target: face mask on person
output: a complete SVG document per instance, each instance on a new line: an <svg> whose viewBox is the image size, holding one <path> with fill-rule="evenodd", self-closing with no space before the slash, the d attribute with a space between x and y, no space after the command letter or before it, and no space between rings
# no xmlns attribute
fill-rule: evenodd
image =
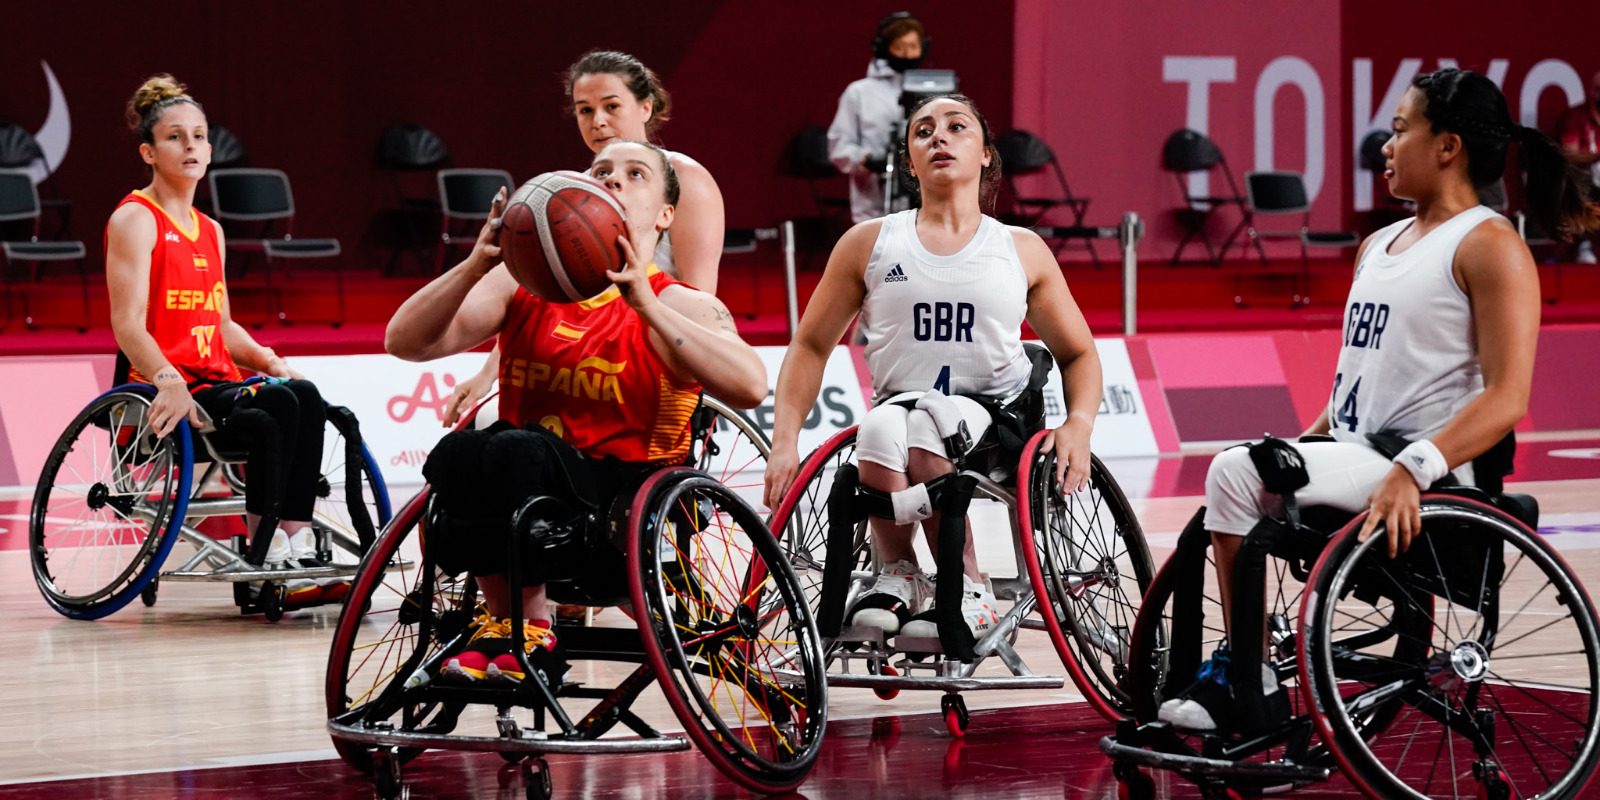
<svg viewBox="0 0 1600 800"><path fill-rule="evenodd" d="M904 58L890 55L885 57L885 60L892 70L903 73L908 70L915 69L919 67L923 60L921 56L913 58Z"/></svg>

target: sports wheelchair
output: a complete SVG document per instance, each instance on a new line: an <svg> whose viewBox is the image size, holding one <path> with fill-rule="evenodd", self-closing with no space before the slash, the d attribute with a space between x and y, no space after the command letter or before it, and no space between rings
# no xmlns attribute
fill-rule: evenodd
<svg viewBox="0 0 1600 800"><path fill-rule="evenodd" d="M552 497L532 497L513 515L507 577L510 597L519 596L520 549L539 546L558 576L546 584L551 602L620 607L638 624L568 626L558 621L558 661L532 661L524 654L521 609L512 603L512 648L529 678L512 686L452 684L433 680L438 667L467 643L480 598L471 575L449 576L436 567L424 541L439 522L428 486L403 506L363 561L334 634L325 683L329 732L342 759L371 776L382 798L404 795L402 765L427 748L492 751L522 768L529 798L549 798L554 790L545 754L663 752L699 748L729 779L759 792L789 791L806 777L819 752L826 721L826 686L821 646L801 589L780 546L740 492L712 477L720 474L758 489L768 448L764 434L741 414L708 397L692 418L693 449L688 464L653 472L625 507L586 513ZM657 682L684 733L664 735L630 708L650 684ZM572 680L565 663L604 660L630 665L615 688L590 687ZM573 700L597 700L580 718L565 708ZM607 737L619 724L636 737ZM599 666L583 670L593 679Z"/></svg>
<svg viewBox="0 0 1600 800"><path fill-rule="evenodd" d="M200 528L204 519L224 528L218 533L244 530L244 443L217 436L209 422L198 432L183 420L163 439L153 435L147 415L156 390L148 384L130 383L114 387L88 404L61 434L46 461L35 489L29 520L31 563L37 586L50 606L68 618L92 620L112 614L137 598L153 607L161 581L232 582L235 602L242 614L259 613L276 622L287 608L285 579L352 577L357 562L390 516L389 496L380 472L361 439L356 418L345 408L328 405L322 473L312 521L324 567L268 570L261 567L276 520L264 520L257 532L232 534L225 543ZM195 550L180 566L163 571L164 563L180 538Z"/></svg>
<svg viewBox="0 0 1600 800"><path fill-rule="evenodd" d="M1158 720L1159 705L1189 687L1205 657L1227 640L1202 509L1189 523L1148 591L1134 627L1128 686L1135 713L1099 745L1112 758L1123 798L1152 798L1155 785L1144 767L1175 771L1213 798L1236 798L1326 780L1337 770L1365 795L1376 798L1580 798L1600 756L1600 664L1595 607L1574 574L1537 531L1538 505L1530 496L1502 493L1501 477L1510 470L1510 437L1495 456L1475 461L1476 486L1460 486L1448 477L1421 496L1422 531L1399 557L1388 558L1382 524L1363 542L1358 535L1366 517L1323 507L1295 508L1292 492L1283 493L1287 520L1265 520L1245 538L1234 567L1231 663L1234 723L1201 735ZM1259 664L1265 664L1280 689L1267 694Z"/></svg>
<svg viewBox="0 0 1600 800"><path fill-rule="evenodd" d="M1141 595L1155 574L1141 527L1119 485L1097 457L1092 460L1089 487L1082 493L1063 495L1054 483L1055 453L1041 450L1050 432L1043 427L1043 387L1054 362L1047 349L1030 343L1026 347L1035 369L1027 391L1010 408L998 408L989 436L957 463L957 473L928 484L931 504L944 514L935 564L943 585L960 589L968 507L974 498L1001 505L1009 523L1017 573L1010 577L990 577L996 599L1013 603L995 626L976 642L960 619L958 592L934 593L938 637L883 637L881 629L846 625L845 614L873 583L879 568L868 533L867 514L892 517L889 498L859 487L855 427L835 435L807 457L768 525L782 540L815 614L830 662L830 686L871 688L882 700L892 699L903 689L942 690L941 710L948 733L963 737L969 722L962 690L1060 688L1062 677L1033 674L1014 646L1020 629L1044 631L1084 698L1108 720L1120 720L1131 711L1131 698L1123 691L1129 638ZM988 502L974 509L974 535L982 537L996 510ZM996 656L1008 674L980 674L979 666ZM940 436L950 435L941 421Z"/></svg>

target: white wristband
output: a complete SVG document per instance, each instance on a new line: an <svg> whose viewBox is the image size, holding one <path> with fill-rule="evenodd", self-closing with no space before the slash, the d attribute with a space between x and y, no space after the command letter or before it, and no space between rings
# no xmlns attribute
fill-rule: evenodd
<svg viewBox="0 0 1600 800"><path fill-rule="evenodd" d="M1392 460L1409 471L1420 489L1426 490L1449 472L1448 464L1439 449L1429 440L1424 439L1411 443Z"/></svg>

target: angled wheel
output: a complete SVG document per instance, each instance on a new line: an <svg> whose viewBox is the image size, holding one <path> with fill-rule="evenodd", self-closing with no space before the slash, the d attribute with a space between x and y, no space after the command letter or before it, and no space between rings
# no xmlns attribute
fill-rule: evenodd
<svg viewBox="0 0 1600 800"><path fill-rule="evenodd" d="M820 607L830 521L828 498L840 467L856 465L855 446L856 427L851 427L832 436L803 461L793 483L768 521L770 529L779 538L812 612L816 612ZM873 580L872 555L866 521L856 524L853 540L850 588L843 607L848 608L853 596Z"/></svg>
<svg viewBox="0 0 1600 800"><path fill-rule="evenodd" d="M629 552L633 608L640 617L645 652L668 701L689 736L722 772L745 787L762 792L790 791L806 777L819 751L826 720L826 687L821 646L802 592L785 554L755 511L734 492L701 473L683 467L659 471L638 491L631 514L633 542Z"/></svg>
<svg viewBox="0 0 1600 800"><path fill-rule="evenodd" d="M1102 715L1112 722L1129 716L1133 703L1126 689L1130 637L1141 599L1154 578L1154 569L1142 529L1120 487L1098 457L1092 457L1089 488L1083 493L1063 495L1055 483L1056 453L1040 451L1050 432L1041 430L1024 448L1017 480L1018 529L1032 541L1022 549L1040 613L1056 651L1086 699Z"/></svg>
<svg viewBox="0 0 1600 800"><path fill-rule="evenodd" d="M317 486L317 498L313 513L318 527L335 536L344 547L334 546L334 553L343 552L357 557L367 549L392 516L391 498L379 468L366 445L360 438L358 425L353 415L343 407L329 406L321 473Z"/></svg>
<svg viewBox="0 0 1600 800"><path fill-rule="evenodd" d="M764 485L764 475L770 451L770 439L747 415L708 395L704 394L692 420L691 433L694 439L689 464L733 490L754 507L760 508Z"/></svg>
<svg viewBox="0 0 1600 800"><path fill-rule="evenodd" d="M476 593L463 577L458 580L437 572L423 557L421 548L429 493L425 488L398 512L367 552L354 578L333 635L325 679L325 700L328 717L350 724L389 725L398 730L444 733L452 729L460 709L439 703L410 701L406 691L428 681L432 658L466 629ZM334 738L334 744L341 757L353 767L368 772L372 766L366 748ZM409 759L420 751L401 748L400 759Z"/></svg>
<svg viewBox="0 0 1600 800"><path fill-rule="evenodd" d="M1304 691L1317 729L1346 776L1371 797L1458 798L1503 795L1522 798L1581 798L1600 758L1600 657L1594 605L1564 561L1544 539L1498 510L1466 499L1428 496L1422 506L1423 531L1400 558L1388 558L1382 527L1365 542L1357 541L1361 518L1350 524L1328 547L1314 569L1300 625L1307 634L1298 645Z"/></svg>
<svg viewBox="0 0 1600 800"><path fill-rule="evenodd" d="M80 412L58 439L41 472L30 511L29 536L33 575L46 601L59 613L75 619L97 619L121 609L151 584L175 541L187 507L192 479L192 446L189 425L181 421L168 437L157 439L147 424L151 393L136 386L123 386L101 395Z"/></svg>
<svg viewBox="0 0 1600 800"><path fill-rule="evenodd" d="M1131 718L1141 723L1156 721L1161 703L1179 696L1195 682L1200 667L1227 639L1210 536L1194 519L1177 540L1176 548L1157 572L1141 602L1129 643L1128 670L1125 685ZM1296 625L1305 587L1285 560L1270 557L1266 565L1264 586L1266 641L1264 654L1280 685L1285 686L1291 717L1305 714L1297 688L1293 646L1297 639ZM1262 748L1248 760L1253 762L1278 760L1288 757L1284 746ZM1206 749L1199 735L1183 737L1193 756ZM1324 763L1328 755L1319 748L1313 748L1301 763Z"/></svg>

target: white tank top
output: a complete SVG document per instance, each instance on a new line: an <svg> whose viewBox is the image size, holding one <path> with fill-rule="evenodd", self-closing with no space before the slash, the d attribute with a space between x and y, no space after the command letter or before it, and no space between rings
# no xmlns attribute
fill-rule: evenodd
<svg viewBox="0 0 1600 800"><path fill-rule="evenodd" d="M652 259L656 266L674 278L681 278L675 265L672 251L671 232L670 228L659 237ZM694 160L683 154L663 148L664 152L675 169L684 163L697 164Z"/></svg>
<svg viewBox="0 0 1600 800"><path fill-rule="evenodd" d="M1469 299L1453 277L1453 261L1461 240L1478 225L1500 215L1482 205L1463 211L1434 229L1397 256L1387 252L1391 244L1415 219L1404 220L1382 229L1373 237L1357 269L1344 314L1342 342L1329 409L1330 432L1337 440L1364 443L1368 432L1390 432L1413 440L1432 437L1464 406L1484 390Z"/></svg>
<svg viewBox="0 0 1600 800"><path fill-rule="evenodd" d="M1031 371L1019 337L1027 309L1028 282L1008 227L985 215L971 241L954 255L938 256L927 251L916 236L916 210L907 210L884 217L865 272L865 290L860 329L866 340L865 355L877 402L902 392L941 389L944 393L1009 398L1024 389Z"/></svg>

